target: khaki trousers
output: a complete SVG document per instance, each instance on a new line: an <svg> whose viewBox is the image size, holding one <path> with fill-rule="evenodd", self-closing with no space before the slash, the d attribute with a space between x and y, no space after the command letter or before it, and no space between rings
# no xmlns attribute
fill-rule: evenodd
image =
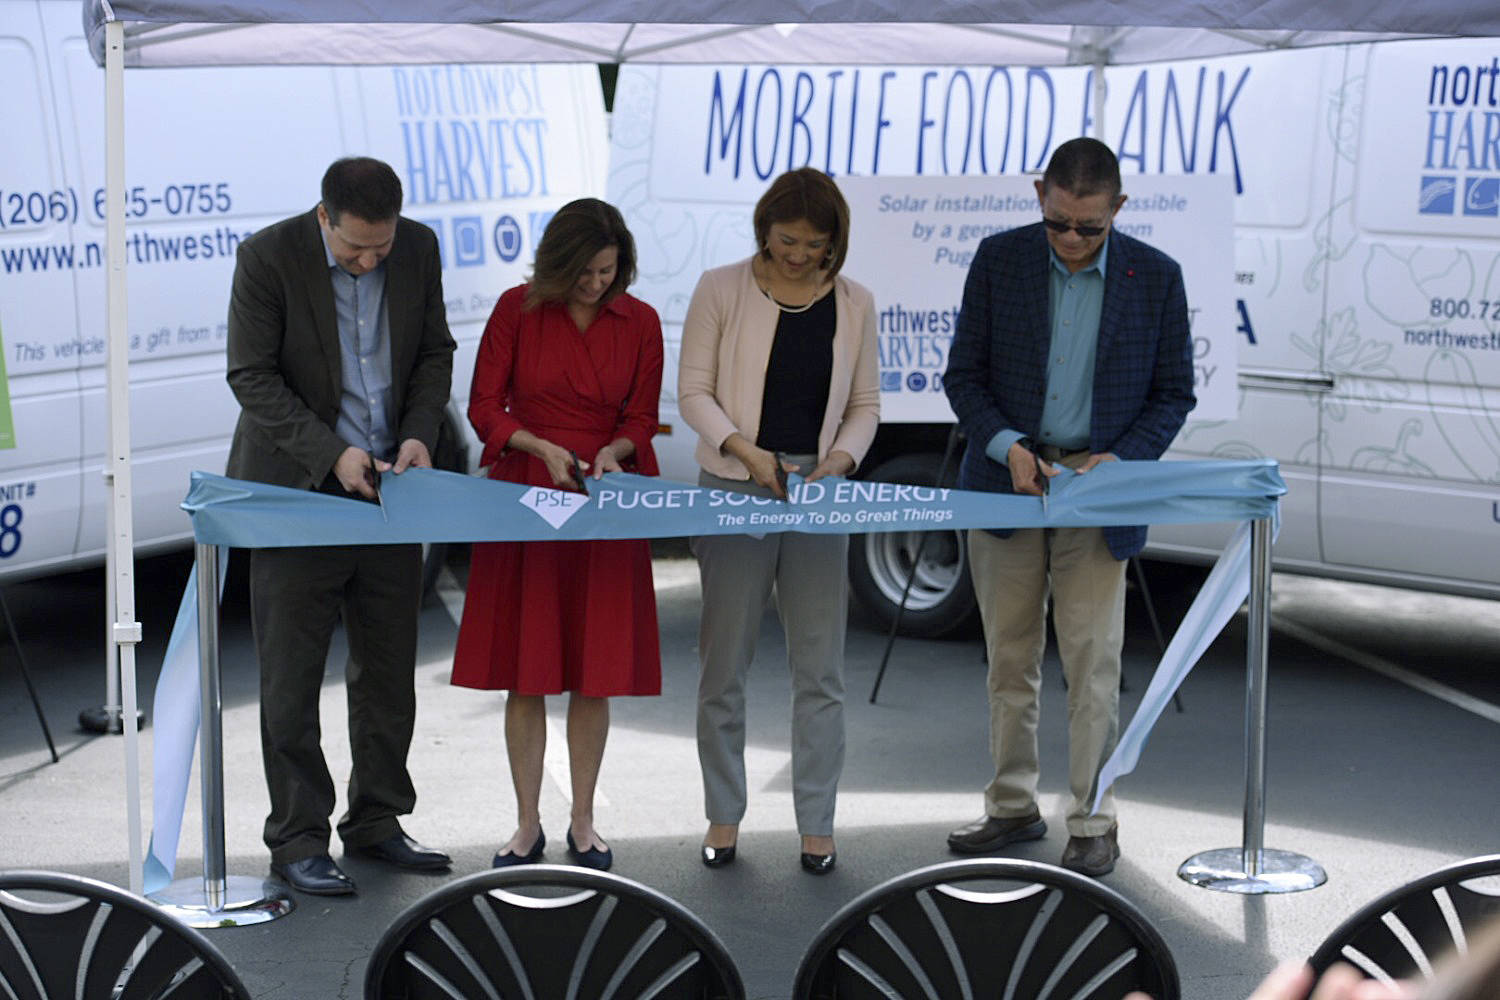
<svg viewBox="0 0 1500 1000"><path fill-rule="evenodd" d="M1068 687L1069 785L1073 798L1065 820L1070 836L1102 836L1116 823L1113 792L1106 793L1096 814L1090 810L1098 772L1116 745L1126 566L1110 554L1100 528L1021 529L1003 540L980 530L969 532L970 567L986 636L991 749L996 771L985 792L986 814L999 818L1021 817L1035 808L1039 771L1037 732L1046 611L1050 595L1061 662Z"/></svg>

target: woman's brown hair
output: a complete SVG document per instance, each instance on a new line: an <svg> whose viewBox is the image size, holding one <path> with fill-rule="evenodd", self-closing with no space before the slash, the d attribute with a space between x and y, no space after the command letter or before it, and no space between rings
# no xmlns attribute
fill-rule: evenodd
<svg viewBox="0 0 1500 1000"><path fill-rule="evenodd" d="M636 278L636 253L633 239L619 211L613 206L598 199L584 197L560 207L548 223L536 251L533 272L523 304L524 309L530 310L545 302L563 302L593 257L609 246L617 247L618 259L615 278L601 300L601 305L624 291Z"/></svg>
<svg viewBox="0 0 1500 1000"><path fill-rule="evenodd" d="M758 252L768 257L767 244L771 225L805 220L816 232L829 234L830 244L822 265L830 280L837 275L845 260L848 248L850 215L847 203L836 185L827 175L812 167L804 167L781 174L760 198L753 213L753 225Z"/></svg>

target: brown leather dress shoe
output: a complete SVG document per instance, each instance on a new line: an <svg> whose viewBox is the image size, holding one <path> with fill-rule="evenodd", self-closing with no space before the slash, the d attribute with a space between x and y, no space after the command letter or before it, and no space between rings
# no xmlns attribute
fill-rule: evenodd
<svg viewBox="0 0 1500 1000"><path fill-rule="evenodd" d="M1102 835L1093 837L1070 837L1061 859L1061 866L1084 875L1096 877L1111 873L1120 854L1117 842L1117 825Z"/></svg>
<svg viewBox="0 0 1500 1000"><path fill-rule="evenodd" d="M963 854L980 854L992 852L1011 843L1039 839L1046 834L1046 824L1036 809L1021 817L999 818L987 816L949 833L947 840L950 850Z"/></svg>

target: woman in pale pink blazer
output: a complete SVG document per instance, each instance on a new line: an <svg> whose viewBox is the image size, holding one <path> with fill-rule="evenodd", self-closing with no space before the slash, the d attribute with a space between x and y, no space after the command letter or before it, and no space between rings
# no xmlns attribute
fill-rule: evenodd
<svg viewBox="0 0 1500 1000"><path fill-rule="evenodd" d="M786 471L800 472L808 480L851 474L872 442L880 417L875 307L870 291L839 274L849 241L849 208L832 180L813 168L804 168L781 175L760 199L752 216L758 252L744 261L708 271L700 279L684 320L678 401L683 418L699 435L700 485L784 500ZM774 534L705 536L693 540L703 585L697 735L709 825L700 856L712 868L735 858L738 825L746 809L744 684L764 609L774 589L786 638L793 689L793 787L803 869L825 875L836 864L832 822L844 751L842 662L847 600L847 535Z"/></svg>

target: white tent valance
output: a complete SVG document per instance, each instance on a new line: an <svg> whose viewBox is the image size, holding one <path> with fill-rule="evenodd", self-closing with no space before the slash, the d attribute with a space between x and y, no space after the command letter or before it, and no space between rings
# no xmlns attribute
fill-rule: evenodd
<svg viewBox="0 0 1500 1000"><path fill-rule="evenodd" d="M927 0L916 10L909 0L758 0L751 4L711 0L430 0L416 5L402 0L260 0L248 3L235 0L93 0L101 20L152 23L208 22L217 23L279 22L286 23L581 23L592 22L678 24L793 23L905 23L916 21L951 24L1085 24L1105 26L1191 26L1222 29L1339 31L1354 26L1373 32L1419 32L1433 34L1488 34L1500 29L1500 9L1490 0L1458 0L1421 4L1403 0L1322 0L1226 0L1186 3L1149 0Z"/></svg>
<svg viewBox="0 0 1500 1000"><path fill-rule="evenodd" d="M388 0L264 0L258 3L175 0L86 0L84 18L92 50L102 62L103 24L120 20L126 27L125 63L130 66L547 61L698 63L985 64L1032 65L1125 63L1414 36L1500 34L1500 6L1488 0L1453 0L1432 4L1225 0L1221 3L1166 4L1147 0L1063 0L1059 2L928 0L914 22L911 4L892 0L761 0L753 5L722 0L618 0L614 2L453 0L416 5Z"/></svg>

